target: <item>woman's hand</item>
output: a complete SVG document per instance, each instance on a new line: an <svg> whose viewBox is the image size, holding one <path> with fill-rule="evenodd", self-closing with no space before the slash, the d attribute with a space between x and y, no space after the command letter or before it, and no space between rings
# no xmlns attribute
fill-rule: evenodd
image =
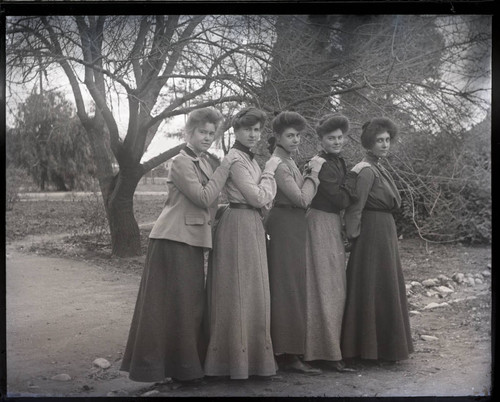
<svg viewBox="0 0 500 402"><path fill-rule="evenodd" d="M220 165L228 169L229 169L234 162L238 159L238 157L237 153L232 150L234 149L231 149L228 153L223 159Z"/></svg>
<svg viewBox="0 0 500 402"><path fill-rule="evenodd" d="M278 166L281 162L281 158L280 158L277 156L271 156L271 158L266 162L265 166L264 171L272 173L274 173Z"/></svg>
<svg viewBox="0 0 500 402"><path fill-rule="evenodd" d="M358 238L346 238L344 241L344 249L346 253L351 252L357 239Z"/></svg>
<svg viewBox="0 0 500 402"><path fill-rule="evenodd" d="M322 165L326 162L326 160L318 155L315 155L308 163L308 168L311 169L312 172L318 173L321 169Z"/></svg>

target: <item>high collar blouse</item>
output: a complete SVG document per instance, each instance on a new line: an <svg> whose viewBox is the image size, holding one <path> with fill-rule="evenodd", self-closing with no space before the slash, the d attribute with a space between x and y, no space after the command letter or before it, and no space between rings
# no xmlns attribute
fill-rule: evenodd
<svg viewBox="0 0 500 402"><path fill-rule="evenodd" d="M229 202L248 204L257 208L270 208L273 200L276 194L276 184L273 173L261 170L256 160L243 150L233 148L229 151L235 154L236 159L231 166L229 176L223 191L226 195Z"/></svg>
<svg viewBox="0 0 500 402"><path fill-rule="evenodd" d="M361 217L363 209L390 212L397 210L401 205L401 198L397 188L392 177L386 169L381 165L381 159L371 154L367 154L361 162L368 162L371 166L362 168L359 172L357 176L348 176L354 178L348 180L347 186L354 187L358 198L356 202L347 209L345 216L347 237L352 238L358 237L361 229Z"/></svg>
<svg viewBox="0 0 500 402"><path fill-rule="evenodd" d="M318 173L312 172L303 176L292 157L284 148L277 146L272 155L279 157L282 161L276 170L275 174L275 178L277 186L277 193L274 202L275 205L290 205L306 209L308 207L316 193L319 184Z"/></svg>

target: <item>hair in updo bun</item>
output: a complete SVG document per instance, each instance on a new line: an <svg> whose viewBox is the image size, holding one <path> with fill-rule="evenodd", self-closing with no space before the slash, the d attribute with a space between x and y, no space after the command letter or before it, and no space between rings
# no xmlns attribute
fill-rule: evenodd
<svg viewBox="0 0 500 402"><path fill-rule="evenodd" d="M248 107L240 111L233 117L232 122L232 126L234 130L238 130L241 127L249 127L253 126L259 122L262 130L267 118L266 113L261 110L254 107Z"/></svg>
<svg viewBox="0 0 500 402"><path fill-rule="evenodd" d="M191 136L196 128L204 126L207 123L212 123L217 128L223 118L220 112L214 109L206 107L206 108L196 109L189 114L185 125L184 131L186 135Z"/></svg>
<svg viewBox="0 0 500 402"><path fill-rule="evenodd" d="M345 116L337 114L330 114L321 118L318 122L316 126L316 131L317 135L321 138L326 134L330 133L338 129L340 129L344 135L349 129L349 120Z"/></svg>
<svg viewBox="0 0 500 402"><path fill-rule="evenodd" d="M388 118L383 117L381 118L374 118L366 122L362 126L362 132L360 137L362 146L366 149L370 149L374 146L376 139L376 135L386 132L390 135L391 140L396 136L398 132L398 128L394 122Z"/></svg>
<svg viewBox="0 0 500 402"><path fill-rule="evenodd" d="M276 135L279 136L288 128L294 128L299 132L303 131L306 127L307 123L304 117L298 113L293 111L284 111L277 114L273 119L271 124L275 136L271 136L268 140L269 145L268 149L270 153L273 153L276 146Z"/></svg>
<svg viewBox="0 0 500 402"><path fill-rule="evenodd" d="M300 132L304 130L307 124L305 118L298 113L293 111L283 111L276 116L272 121L271 125L274 133L280 136L286 129L291 127L295 129Z"/></svg>

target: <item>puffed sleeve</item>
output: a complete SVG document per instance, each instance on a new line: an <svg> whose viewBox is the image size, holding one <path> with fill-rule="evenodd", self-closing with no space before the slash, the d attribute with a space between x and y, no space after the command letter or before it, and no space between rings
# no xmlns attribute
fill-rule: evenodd
<svg viewBox="0 0 500 402"><path fill-rule="evenodd" d="M230 173L232 181L241 193L249 205L257 208L268 207L272 202L276 194L277 189L274 174L269 172L264 171L261 176L260 182L256 184L250 173L241 160L237 160L232 165L230 169Z"/></svg>
<svg viewBox="0 0 500 402"><path fill-rule="evenodd" d="M318 175L320 182L318 189L318 193L320 193L331 201L337 208L342 209L346 208L352 201L349 193L343 185L343 181L342 179L344 175L337 167L328 163L324 163Z"/></svg>
<svg viewBox="0 0 500 402"><path fill-rule="evenodd" d="M284 195L291 201L293 205L304 208L307 208L316 194L319 183L318 174L313 172L312 172L304 176L304 182L301 189L297 184L289 167L285 163L281 163L276 170L275 174L275 178L277 186Z"/></svg>
<svg viewBox="0 0 500 402"><path fill-rule="evenodd" d="M374 172L369 168L363 168L357 176L355 183L357 201L346 209L345 218L346 235L348 239L353 239L359 236L361 229L361 215L375 178Z"/></svg>
<svg viewBox="0 0 500 402"><path fill-rule="evenodd" d="M195 170L195 163L199 163L189 158L180 156L172 160L171 168L170 179L177 188L189 199L195 204L202 208L207 208L212 205L219 195L229 175L229 169L222 165L217 168L208 182L204 187L200 181Z"/></svg>

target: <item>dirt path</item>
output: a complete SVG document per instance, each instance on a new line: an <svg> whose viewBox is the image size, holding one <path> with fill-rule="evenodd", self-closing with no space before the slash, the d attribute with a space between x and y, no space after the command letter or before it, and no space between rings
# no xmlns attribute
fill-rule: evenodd
<svg viewBox="0 0 500 402"><path fill-rule="evenodd" d="M127 337L140 279L140 274L119 272L66 258L53 258L19 252L13 244L7 246L7 380L9 396L92 396L121 395L138 396L147 392L153 396L384 396L442 396L489 395L491 376L490 333L484 327L484 317L478 315L476 323L473 312L489 311L490 284L473 287L464 287L453 296L457 302L446 307L425 311L411 317L416 351L409 360L387 367L369 367L355 373L324 372L321 376L312 377L280 372L274 378L266 380L251 379L244 381L207 381L195 386L182 386L175 384L158 385L132 382L118 369ZM93 360L102 357L112 364L107 370L93 367ZM53 381L52 377L59 374L67 374L72 378L67 381ZM423 334L437 336L435 341L424 341L419 337Z"/></svg>
<svg viewBox="0 0 500 402"><path fill-rule="evenodd" d="M99 374L92 367L93 360L102 356L116 366L121 357L125 344L138 286L137 277L132 275L114 274L79 261L22 254L8 246L6 279L7 285L7 344L8 392L14 394L65 395L92 387L87 394L104 395L114 389L134 390L144 385L131 382L123 376L108 375L107 381L93 381L91 377ZM51 380L52 376L65 373L73 379L65 382Z"/></svg>

